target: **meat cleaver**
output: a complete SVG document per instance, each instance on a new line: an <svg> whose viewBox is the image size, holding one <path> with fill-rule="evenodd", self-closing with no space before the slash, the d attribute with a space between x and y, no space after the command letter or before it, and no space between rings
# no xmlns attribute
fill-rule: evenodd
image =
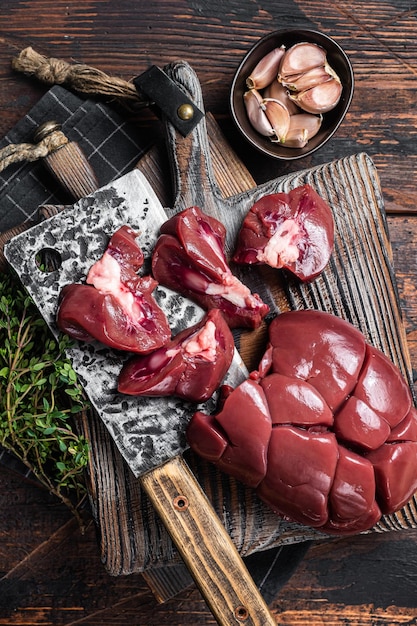
<svg viewBox="0 0 417 626"><path fill-rule="evenodd" d="M239 622L248 626L265 626L276 623L221 522L182 457L186 444L184 433L187 422L196 407L176 398L136 398L117 394L117 376L127 356L94 342L73 347L68 354L89 398L108 429L122 455L152 501L218 623L224 626ZM176 198L173 209L164 210L149 183L140 172L135 170L78 202L57 215L13 238L5 248L5 256L19 276L54 334L58 332L55 321L59 293L65 284L83 281L92 263L102 256L112 233L125 223L141 233L139 241L145 257L149 258L162 223L175 212L196 203L210 214L230 223L233 238L237 224L248 208L251 197L243 197L235 216L225 215L213 182L208 151L204 117L187 137L182 137L171 124L167 123L168 146L173 167ZM166 313L174 334L198 321L204 312L190 301L167 289L158 287L154 295ZM166 68L171 76L198 106L202 107L200 87L196 76L187 63L178 63ZM235 386L247 376L247 370L236 351L226 382ZM59 268L52 271L45 269L39 261L44 250L49 250L58 261ZM214 398L200 408L209 411L214 410Z"/></svg>

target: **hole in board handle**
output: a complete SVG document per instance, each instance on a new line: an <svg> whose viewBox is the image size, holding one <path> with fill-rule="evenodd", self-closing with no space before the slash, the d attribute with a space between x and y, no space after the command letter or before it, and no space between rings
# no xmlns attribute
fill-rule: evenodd
<svg viewBox="0 0 417 626"><path fill-rule="evenodd" d="M247 608L245 606L241 605L235 608L234 613L236 620L240 622L243 622L247 620L249 616L249 612Z"/></svg>
<svg viewBox="0 0 417 626"><path fill-rule="evenodd" d="M180 512L183 512L187 510L189 506L189 502L187 497L182 495L177 495L173 500L173 505L176 510Z"/></svg>

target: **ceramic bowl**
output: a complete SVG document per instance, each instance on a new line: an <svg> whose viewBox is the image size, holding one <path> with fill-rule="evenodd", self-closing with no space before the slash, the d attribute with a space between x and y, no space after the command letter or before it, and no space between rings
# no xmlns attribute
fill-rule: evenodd
<svg viewBox="0 0 417 626"><path fill-rule="evenodd" d="M331 138L342 122L348 110L354 92L354 79L352 67L348 57L343 50L333 39L322 33L311 30L293 29L287 30L274 31L260 39L247 53L240 64L233 79L230 94L230 106L233 119L241 133L250 144L261 152L276 159L289 160L303 158L319 149ZM298 42L311 42L319 45L326 50L328 63L333 68L340 78L343 88L341 97L335 108L323 115L323 121L320 129L316 136L310 139L304 148L290 148L278 143L274 143L267 137L262 136L252 127L247 116L243 98L243 93L247 91L246 79L260 59L273 49L284 45L287 49Z"/></svg>

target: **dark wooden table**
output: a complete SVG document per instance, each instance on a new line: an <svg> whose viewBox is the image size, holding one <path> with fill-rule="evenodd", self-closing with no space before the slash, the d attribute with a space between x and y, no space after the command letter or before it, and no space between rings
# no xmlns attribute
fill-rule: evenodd
<svg viewBox="0 0 417 626"><path fill-rule="evenodd" d="M195 68L201 81L206 109L214 115L228 141L259 183L289 172L363 151L372 157L379 172L387 212L397 278L412 363L417 363L417 116L415 104L417 97L417 3L406 0L328 0L325 4L320 0L192 0L97 0L78 2L71 0L3 0L0 15L0 136L4 135L43 96L47 87L10 70L10 59L29 44L43 54L90 65L129 80L154 64L159 66L183 58ZM140 574L110 578L100 562L93 521L83 536L68 512L58 505L50 495L8 469L0 467L0 624L148 626L158 625L214 624L214 620L198 592L192 588L160 606ZM263 158L244 145L233 126L228 109L228 92L235 68L246 51L261 36L274 29L300 26L320 30L336 39L350 56L356 79L355 94L346 120L331 141L313 157L286 165ZM417 530L340 539L313 545L271 605L278 623L300 625L305 624L394 625L417 624ZM137 116L145 134L158 133L158 120Z"/></svg>

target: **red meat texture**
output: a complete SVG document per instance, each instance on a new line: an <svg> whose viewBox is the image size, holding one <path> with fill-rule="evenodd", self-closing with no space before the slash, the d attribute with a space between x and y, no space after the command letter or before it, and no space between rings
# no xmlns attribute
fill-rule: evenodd
<svg viewBox="0 0 417 626"><path fill-rule="evenodd" d="M158 348L170 340L171 332L165 314L157 304L152 294L158 283L150 276L139 276L137 272L143 264L144 258L137 241L138 234L125 225L114 233L102 258L92 265L87 277L86 284L69 284L62 289L57 315L57 324L61 330L77 340L89 342L95 339L115 349L145 354Z"/></svg>
<svg viewBox="0 0 417 626"><path fill-rule="evenodd" d="M402 508L417 489L417 413L413 405L410 389L397 368L382 352L367 344L363 335L349 323L328 313L308 310L283 313L274 319L269 328L269 344L258 370L233 391L229 389L217 415L195 412L187 430L188 441L194 451L256 490L259 497L279 515L331 534L355 534L372 528L384 514L390 514Z"/></svg>
<svg viewBox="0 0 417 626"><path fill-rule="evenodd" d="M194 206L186 209L171 218L163 224L160 236L153 251L152 264L153 275L159 283L189 298L207 310L215 308L220 309L231 328L239 327L256 328L261 324L262 320L269 311L269 307L233 274L226 260L225 249L226 230L221 222L204 214L199 207Z"/></svg>
<svg viewBox="0 0 417 626"><path fill-rule="evenodd" d="M289 271L302 281L306 282L314 279L322 272L328 263L334 246L334 221L330 207L309 184L295 188L288 193L280 193L265 195L254 204L245 218L240 231L233 260L238 263L247 264L267 264L274 268L282 268Z"/></svg>
<svg viewBox="0 0 417 626"><path fill-rule="evenodd" d="M207 313L201 321L179 333L166 345L148 355L138 355L131 358L122 369L118 381L118 392L130 395L159 396L175 396L194 402L204 401L211 397L223 380L232 362L234 350L234 341L233 336L221 312L216 308Z"/></svg>

